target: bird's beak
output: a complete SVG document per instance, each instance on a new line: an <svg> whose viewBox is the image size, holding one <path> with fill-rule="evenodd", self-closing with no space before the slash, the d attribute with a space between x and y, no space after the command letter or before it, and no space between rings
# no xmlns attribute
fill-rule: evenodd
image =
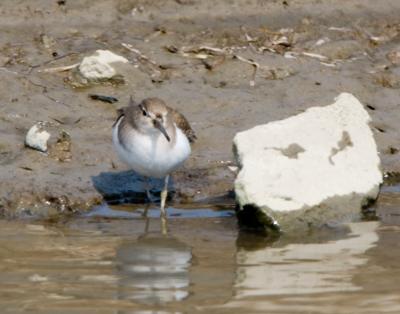
<svg viewBox="0 0 400 314"><path fill-rule="evenodd" d="M165 137L168 141L169 142L170 142L170 138L164 127L160 122L159 120L153 120L154 127L158 129Z"/></svg>

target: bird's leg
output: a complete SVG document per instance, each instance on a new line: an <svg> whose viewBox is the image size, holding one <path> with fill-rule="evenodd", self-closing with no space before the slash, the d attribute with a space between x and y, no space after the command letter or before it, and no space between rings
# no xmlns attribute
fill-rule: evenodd
<svg viewBox="0 0 400 314"><path fill-rule="evenodd" d="M148 202L152 203L152 197L150 191L150 181L151 181L150 177L146 177L146 181L145 186L146 196L148 200Z"/></svg>
<svg viewBox="0 0 400 314"><path fill-rule="evenodd" d="M145 204L145 205L142 215L143 218L148 219L148 210L150 206L150 204Z"/></svg>
<svg viewBox="0 0 400 314"><path fill-rule="evenodd" d="M165 207L168 191L169 174L165 178L164 186L162 191L161 194L161 200L160 207L161 215L162 233L165 234L167 233L167 223L166 216L167 218Z"/></svg>
<svg viewBox="0 0 400 314"><path fill-rule="evenodd" d="M152 203L150 192L150 178L148 177L146 177L145 187L146 195L148 202L145 206L142 216L143 217L147 219L148 210L150 206L151 201Z"/></svg>
<svg viewBox="0 0 400 314"><path fill-rule="evenodd" d="M146 203L143 211L142 216L145 220L145 233L147 233L149 228L149 222L148 211L151 205L152 201L152 197L150 193L150 180L152 180L148 177L146 177L146 181L145 186L146 196L148 200L147 205Z"/></svg>
<svg viewBox="0 0 400 314"><path fill-rule="evenodd" d="M162 215L165 217L166 217L165 205L167 197L168 191L169 174L165 177L164 186L161 192L161 202L160 206L161 214Z"/></svg>

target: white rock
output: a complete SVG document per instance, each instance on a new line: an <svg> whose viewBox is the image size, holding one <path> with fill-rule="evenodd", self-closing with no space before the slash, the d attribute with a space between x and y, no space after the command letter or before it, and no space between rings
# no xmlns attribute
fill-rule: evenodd
<svg viewBox="0 0 400 314"><path fill-rule="evenodd" d="M124 63L128 63L127 59L121 56L117 55L110 51L106 50L97 50L95 54L84 58L79 66L79 71L86 79L91 80L100 80L109 79L116 75L117 73L116 69L111 64L118 62Z"/></svg>
<svg viewBox="0 0 400 314"><path fill-rule="evenodd" d="M43 129L43 123L39 122L31 127L28 132L25 139L25 145L29 147L40 151L45 152L47 151L47 142L50 137L50 133Z"/></svg>
<svg viewBox="0 0 400 314"><path fill-rule="evenodd" d="M369 126L370 117L359 101L351 94L341 93L332 105L324 107L312 107L303 113L283 120L261 125L237 134L234 139L234 149L240 170L235 182L235 190L238 204L242 210L245 205L252 205L274 221L282 213L290 213L302 210L301 219L307 220L308 209L326 207L341 209L360 208L367 200L376 199L382 179L379 156L372 132Z"/></svg>

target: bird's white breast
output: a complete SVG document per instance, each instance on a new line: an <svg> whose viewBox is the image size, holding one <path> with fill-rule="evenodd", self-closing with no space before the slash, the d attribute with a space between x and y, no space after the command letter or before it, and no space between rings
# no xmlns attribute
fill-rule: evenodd
<svg viewBox="0 0 400 314"><path fill-rule="evenodd" d="M116 124L113 129L113 142L117 152L122 161L128 164L132 169L141 174L147 176L160 178L165 176L177 168L189 157L191 150L188 139L180 129L176 127L176 136L175 141L170 142L160 133L150 134L146 134L139 132L134 129L129 130L128 135L124 137L124 145L121 145L118 135L118 128L123 118L121 118Z"/></svg>

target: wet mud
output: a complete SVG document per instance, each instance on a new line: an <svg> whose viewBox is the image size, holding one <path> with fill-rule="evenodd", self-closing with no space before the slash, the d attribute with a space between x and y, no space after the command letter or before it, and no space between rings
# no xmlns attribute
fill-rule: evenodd
<svg viewBox="0 0 400 314"><path fill-rule="evenodd" d="M396 172L400 171L399 154L398 109L400 21L398 1L348 1L344 4L333 1L231 1L227 4L219 1L110 1L19 1L3 0L0 7L0 24L2 31L0 42L0 132L0 207L4 216L15 217L84 211L106 199L115 202L140 200L142 195L134 188L138 178L125 176L127 169L112 152L111 131L117 108L126 105L131 94L137 100L151 96L161 97L170 105L183 112L197 133L198 141L193 147L193 153L186 166L174 175L174 204L202 202L229 197L235 175L231 144L234 134L255 125L287 117L300 112L311 106L329 104L341 92L351 92L366 105L373 120L372 124L385 171ZM119 70L124 82L104 82L84 87L74 83L74 70L54 71L48 69L73 65L98 49L108 49L130 60ZM51 128L48 154L25 148L24 140L27 130L38 121L46 121ZM115 97L119 102L105 102L90 98L94 94ZM104 186L120 181L119 189L105 190ZM140 54L126 48L134 47Z"/></svg>

